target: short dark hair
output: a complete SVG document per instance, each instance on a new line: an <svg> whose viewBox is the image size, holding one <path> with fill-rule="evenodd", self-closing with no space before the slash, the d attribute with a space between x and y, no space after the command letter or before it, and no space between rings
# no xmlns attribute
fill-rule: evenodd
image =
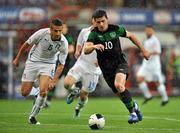
<svg viewBox="0 0 180 133"><path fill-rule="evenodd" d="M98 10L95 10L92 16L92 18L96 19L99 18L103 17L103 16L107 18L108 18L107 15L106 11L101 9L96 9Z"/></svg>
<svg viewBox="0 0 180 133"><path fill-rule="evenodd" d="M155 29L152 27L154 26L149 24L145 26L148 28L150 28Z"/></svg>
<svg viewBox="0 0 180 133"><path fill-rule="evenodd" d="M61 19L57 18L53 19L52 18L51 24L58 26L62 26L63 23L62 23Z"/></svg>

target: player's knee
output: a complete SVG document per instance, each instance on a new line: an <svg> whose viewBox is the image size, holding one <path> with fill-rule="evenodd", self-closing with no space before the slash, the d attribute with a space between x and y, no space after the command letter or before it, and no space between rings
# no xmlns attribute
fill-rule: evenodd
<svg viewBox="0 0 180 133"><path fill-rule="evenodd" d="M28 94L26 91L21 91L21 95L25 97L29 95Z"/></svg>
<svg viewBox="0 0 180 133"><path fill-rule="evenodd" d="M21 91L21 95L25 97L29 95L29 91L26 91L29 89L26 89L22 88Z"/></svg>
<svg viewBox="0 0 180 133"><path fill-rule="evenodd" d="M47 95L47 91L43 90L41 91L40 92L40 96L42 97L46 97Z"/></svg>
<svg viewBox="0 0 180 133"><path fill-rule="evenodd" d="M76 83L76 80L74 79L75 78L69 75L67 75L64 80L64 86L66 89L70 89L73 85L74 84Z"/></svg>
<svg viewBox="0 0 180 133"><path fill-rule="evenodd" d="M64 87L65 89L69 89L73 86L72 85L67 78L66 80L65 78L64 83Z"/></svg>
<svg viewBox="0 0 180 133"><path fill-rule="evenodd" d="M67 89L71 88L71 85L66 81L64 81L64 88Z"/></svg>
<svg viewBox="0 0 180 133"><path fill-rule="evenodd" d="M115 88L119 91L121 92L125 90L125 86L120 83L115 83Z"/></svg>

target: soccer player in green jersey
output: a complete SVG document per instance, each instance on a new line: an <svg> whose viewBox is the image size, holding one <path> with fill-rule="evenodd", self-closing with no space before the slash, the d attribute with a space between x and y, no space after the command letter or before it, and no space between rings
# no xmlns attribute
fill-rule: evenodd
<svg viewBox="0 0 180 133"><path fill-rule="evenodd" d="M119 37L125 37L131 40L140 50L144 58L148 60L150 56L149 51L145 50L142 44L137 38L136 36L129 32L125 30L124 26L114 25L108 24L108 18L105 10L96 10L93 14L93 18L94 18L97 25L97 27L92 30L85 45L85 49L84 50L85 54L88 54L96 50L98 62L101 69L104 77L107 83L115 94L120 98L128 110L130 114L128 121L129 124L135 123L142 120L142 114L136 102L133 101L131 95L127 89L125 89L125 84L126 80L128 77L128 64L125 55L122 51L120 42Z"/></svg>

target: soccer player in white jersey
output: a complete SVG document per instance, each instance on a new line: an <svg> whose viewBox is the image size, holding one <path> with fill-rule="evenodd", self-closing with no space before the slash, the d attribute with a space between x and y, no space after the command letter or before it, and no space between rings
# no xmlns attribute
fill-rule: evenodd
<svg viewBox="0 0 180 133"><path fill-rule="evenodd" d="M19 63L20 58L23 54L26 49L32 46L27 59L24 71L22 77L22 83L21 90L22 96L28 96L31 90L34 83L37 79L39 80L39 84L40 92L33 106L31 113L29 117L29 122L32 124L40 124L35 118L39 112L41 107L44 102L47 95L48 90L52 89L55 85L64 67L66 56L67 58L68 50L68 43L66 39L62 33L62 21L57 18L52 20L50 24L50 28L47 28L41 29L34 33L21 47L17 55L13 61L13 64L17 67ZM60 64L57 67L56 73L55 70L56 56L59 52L59 60Z"/></svg>
<svg viewBox="0 0 180 133"><path fill-rule="evenodd" d="M168 97L167 95L165 86L163 82L161 70L160 53L161 55L161 47L160 43L158 39L154 34L154 30L152 26L148 25L147 27L146 25L145 31L147 38L147 39L144 43L144 47L150 52L151 56L149 60L143 60L143 62L140 68L137 73L137 82L141 91L143 92L145 99L143 103L144 104L148 102L148 101L152 99L152 96L148 88L147 82L154 82L160 95L162 96L162 100L161 105L163 106L167 104L168 102Z"/></svg>
<svg viewBox="0 0 180 133"><path fill-rule="evenodd" d="M93 18L92 21L92 26L82 29L78 37L77 42L75 54L75 57L78 58L76 62L72 68L69 71L66 77L65 76L64 84L65 88L69 90L70 92L69 96L68 94L66 101L68 105L69 104L73 102L73 99L79 94L78 103L77 104L75 108L75 113L74 117L80 117L80 112L84 106L88 101L88 94L94 91L98 82L99 76L100 74L101 76L101 71L97 63L96 53L95 50L92 54L88 55L85 55L83 51L84 47L84 44L87 40L89 34L94 27L95 25ZM75 83L79 82L77 81L81 81L82 83L82 87L80 91L80 95L79 92L79 88L75 87Z"/></svg>

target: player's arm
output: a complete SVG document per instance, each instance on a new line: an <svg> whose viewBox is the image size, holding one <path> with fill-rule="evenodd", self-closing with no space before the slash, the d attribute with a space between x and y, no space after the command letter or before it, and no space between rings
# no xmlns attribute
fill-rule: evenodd
<svg viewBox="0 0 180 133"><path fill-rule="evenodd" d="M74 55L76 59L78 59L80 55L82 50L82 46L80 44L76 44L76 48L75 55Z"/></svg>
<svg viewBox="0 0 180 133"><path fill-rule="evenodd" d="M75 55L74 55L76 59L78 59L82 51L82 48L84 44L83 38L84 34L82 29L78 36L77 41L76 48Z"/></svg>
<svg viewBox="0 0 180 133"><path fill-rule="evenodd" d="M30 45L26 42L21 46L21 47L16 56L14 60L13 61L14 66L18 67L19 63L19 61L21 57L26 50Z"/></svg>
<svg viewBox="0 0 180 133"><path fill-rule="evenodd" d="M144 58L147 60L150 58L150 54L144 47L141 42L133 33L126 31L126 37L130 39L140 50Z"/></svg>
<svg viewBox="0 0 180 133"><path fill-rule="evenodd" d="M102 44L98 44L94 45L94 44L96 41L95 42L96 34L96 33L92 31L91 31L88 37L87 42L83 45L85 45L84 52L85 54L89 54L93 52L93 50L100 50L101 52L104 51L104 46Z"/></svg>
<svg viewBox="0 0 180 133"><path fill-rule="evenodd" d="M29 37L29 39L21 46L20 50L19 50L17 55L13 61L13 64L17 67L19 65L19 61L22 55L26 50L26 49L35 44L35 45L38 44L40 36L42 35L45 30L46 29L41 29L37 31Z"/></svg>
<svg viewBox="0 0 180 133"><path fill-rule="evenodd" d="M49 89L55 88L54 87L59 79L60 74L61 75L64 68L65 63L68 53L68 43L66 39L65 41L65 47L59 51L58 58L59 63L57 67L56 71L53 78L50 82L49 85Z"/></svg>
<svg viewBox="0 0 180 133"><path fill-rule="evenodd" d="M92 42L86 42L85 45L84 53L87 54L89 54L93 52L94 49L95 51L95 49L100 51L103 52L104 50L104 46L101 44L94 45Z"/></svg>
<svg viewBox="0 0 180 133"><path fill-rule="evenodd" d="M62 64L58 64L55 74L53 78L50 82L49 84L49 88L50 90L53 89L59 79L59 77L61 74L64 68L64 65Z"/></svg>

